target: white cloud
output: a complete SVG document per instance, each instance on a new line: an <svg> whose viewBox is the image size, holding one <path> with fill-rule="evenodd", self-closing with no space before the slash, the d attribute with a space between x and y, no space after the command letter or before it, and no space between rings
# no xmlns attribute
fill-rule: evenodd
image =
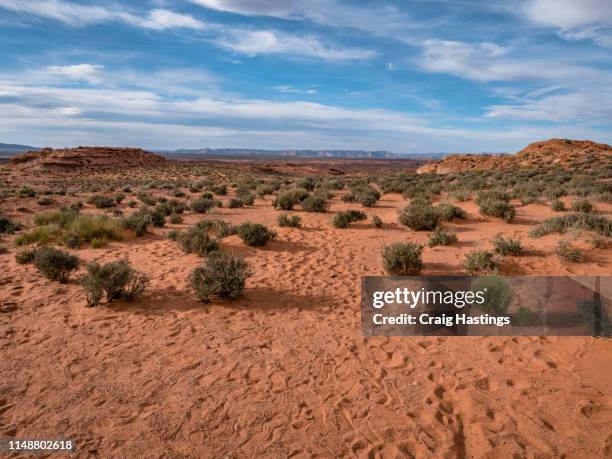
<svg viewBox="0 0 612 459"><path fill-rule="evenodd" d="M318 38L311 36L302 36L290 35L279 32L266 30L230 29L222 33L215 43L219 46L231 51L249 56L255 56L261 54L285 54L319 58L325 60L368 60L376 55L375 51L364 49L340 47L333 47L322 43Z"/></svg>
<svg viewBox="0 0 612 459"><path fill-rule="evenodd" d="M418 63L423 70L436 73L445 73L480 82L518 80L522 79L545 80L559 80L592 77L598 73L594 70L570 64L560 63L545 59L521 58L516 58L509 56L510 50L493 43L470 43L458 41L438 40L426 40L423 44L422 56Z"/></svg>
<svg viewBox="0 0 612 459"><path fill-rule="evenodd" d="M98 83L100 79L99 71L103 69L104 65L84 64L76 64L78 65L58 66L49 66L45 68L50 74L66 76L69 79L85 81L91 83Z"/></svg>
<svg viewBox="0 0 612 459"><path fill-rule="evenodd" d="M0 7L16 13L32 15L37 17L56 20L72 26L77 27L106 22L121 22L133 26L157 30L162 30L170 28L180 28L203 29L205 24L191 16L177 13L164 9L156 9L149 11L147 15L143 17L135 14L115 4L108 7L97 5L85 5L62 0L0 0Z"/></svg>
<svg viewBox="0 0 612 459"><path fill-rule="evenodd" d="M291 86L283 85L281 86L276 86L272 88L276 90L277 91L282 93L293 94L306 94L310 95L317 94L318 90L314 88L302 89Z"/></svg>

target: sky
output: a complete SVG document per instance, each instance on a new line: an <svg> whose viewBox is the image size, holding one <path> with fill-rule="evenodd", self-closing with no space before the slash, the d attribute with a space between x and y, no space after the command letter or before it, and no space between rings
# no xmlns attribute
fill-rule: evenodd
<svg viewBox="0 0 612 459"><path fill-rule="evenodd" d="M557 137L612 142L612 0L519 0L511 1L461 0L383 0L373 1L319 0L146 0L136 1L0 0L0 142L55 147L86 145L137 146L150 149L202 148L331 149L386 150L398 153L459 152L515 152L534 141Z"/></svg>

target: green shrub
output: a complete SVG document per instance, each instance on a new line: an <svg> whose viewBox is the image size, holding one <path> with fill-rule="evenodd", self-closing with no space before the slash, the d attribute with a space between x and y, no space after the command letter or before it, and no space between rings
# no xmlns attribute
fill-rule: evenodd
<svg viewBox="0 0 612 459"><path fill-rule="evenodd" d="M516 214L516 209L510 204L506 201L502 200L482 200L479 204L480 214L504 219L504 221L508 223L512 221Z"/></svg>
<svg viewBox="0 0 612 459"><path fill-rule="evenodd" d="M223 196L227 194L227 185L218 185L210 188L211 190L214 194Z"/></svg>
<svg viewBox="0 0 612 459"><path fill-rule="evenodd" d="M34 197L36 196L36 192L30 187L26 185L23 185L19 190L17 195L21 198L25 198Z"/></svg>
<svg viewBox="0 0 612 459"><path fill-rule="evenodd" d="M264 246L268 241L276 239L277 235L273 230L269 230L265 225L247 222L240 225L237 230L239 237L249 246Z"/></svg>
<svg viewBox="0 0 612 459"><path fill-rule="evenodd" d="M281 227L293 227L297 228L301 226L301 217L297 215L279 214L277 218L277 224Z"/></svg>
<svg viewBox="0 0 612 459"><path fill-rule="evenodd" d="M129 200L131 201L128 201L127 206L131 208L135 208L137 205L137 201L133 200Z"/></svg>
<svg viewBox="0 0 612 459"><path fill-rule="evenodd" d="M219 245L218 241L210 237L204 229L194 226L183 232L178 232L176 239L181 250L186 253L194 253L200 256L204 256L211 252L219 249Z"/></svg>
<svg viewBox="0 0 612 459"><path fill-rule="evenodd" d="M421 199L414 199L404 210L399 217L399 222L415 231L430 231L436 228L440 221L440 215L430 203Z"/></svg>
<svg viewBox="0 0 612 459"><path fill-rule="evenodd" d="M466 219L466 214L464 210L457 206L453 205L449 203L442 203L435 207L435 208L439 214L441 219L445 221L451 221L456 218L459 219Z"/></svg>
<svg viewBox="0 0 612 459"><path fill-rule="evenodd" d="M552 201L550 205L550 208L554 211L558 212L565 211L566 209L565 205L562 200L557 199L553 201Z"/></svg>
<svg viewBox="0 0 612 459"><path fill-rule="evenodd" d="M28 264L33 262L36 252L37 249L26 249L20 251L16 254L15 259L18 264Z"/></svg>
<svg viewBox="0 0 612 459"><path fill-rule="evenodd" d="M96 238L92 239L91 244L91 248L94 249L102 248L107 246L109 242L107 238L101 237L103 238Z"/></svg>
<svg viewBox="0 0 612 459"><path fill-rule="evenodd" d="M336 213L332 219L332 225L337 228L346 228L352 223L357 221L361 221L367 219L367 215L363 212L358 210L347 210L349 211L340 212Z"/></svg>
<svg viewBox="0 0 612 459"><path fill-rule="evenodd" d="M118 204L120 204L125 198L125 194L123 193L117 193L114 197L115 202Z"/></svg>
<svg viewBox="0 0 612 459"><path fill-rule="evenodd" d="M38 205L43 206L48 206L54 204L55 201L53 199L46 197L42 197L44 198L40 198L37 202Z"/></svg>
<svg viewBox="0 0 612 459"><path fill-rule="evenodd" d="M18 231L21 229L21 225L18 223L13 221L7 217L3 216L0 216L0 234L12 234L16 231Z"/></svg>
<svg viewBox="0 0 612 459"><path fill-rule="evenodd" d="M215 297L233 299L237 298L245 287L246 281L252 274L249 264L243 260L224 252L216 251L207 256L204 265L195 269L190 278L190 283L196 292L199 299L203 302L208 303Z"/></svg>
<svg viewBox="0 0 612 459"><path fill-rule="evenodd" d="M239 208L244 207L244 204L242 200L235 198L234 198L230 200L228 206L230 208Z"/></svg>
<svg viewBox="0 0 612 459"><path fill-rule="evenodd" d="M373 215L372 217L372 221L373 225L377 228L381 228L383 224L383 223L380 217L376 215Z"/></svg>
<svg viewBox="0 0 612 459"><path fill-rule="evenodd" d="M147 233L148 228L152 223L152 218L150 213L144 209L143 209L121 220L121 224L123 228L133 230L138 237L142 236Z"/></svg>
<svg viewBox="0 0 612 459"><path fill-rule="evenodd" d="M71 273L79 267L79 259L75 256L61 250L51 247L44 246L35 250L33 261L34 266L47 278L58 281L65 284L69 278Z"/></svg>
<svg viewBox="0 0 612 459"><path fill-rule="evenodd" d="M295 205L298 201L296 197L293 193L289 192L285 192L278 195L273 202L273 206L277 209L286 210L284 211L292 210Z"/></svg>
<svg viewBox="0 0 612 459"><path fill-rule="evenodd" d="M594 208L593 204L587 199L581 199L574 201L572 204L572 211L576 212L589 213L593 212Z"/></svg>
<svg viewBox="0 0 612 459"><path fill-rule="evenodd" d="M195 226L205 231L214 231L217 237L222 238L232 235L237 234L237 227L225 221L218 219L212 220L202 220Z"/></svg>
<svg viewBox="0 0 612 459"><path fill-rule="evenodd" d="M302 201L301 205L302 209L308 212L313 212L324 213L328 210L329 204L325 198L315 195L311 195Z"/></svg>
<svg viewBox="0 0 612 459"><path fill-rule="evenodd" d="M250 206L254 204L255 196L253 193L249 192L242 192L244 193L240 193L239 198L241 202L245 205Z"/></svg>
<svg viewBox="0 0 612 459"><path fill-rule="evenodd" d="M501 234L497 234L492 241L494 248L495 252L503 256L511 255L512 256L517 256L521 254L523 249L522 246L521 241L517 239L508 238L504 238Z"/></svg>
<svg viewBox="0 0 612 459"><path fill-rule="evenodd" d="M87 306L91 307L99 305L103 298L106 298L106 302L110 303L114 300L122 298L130 302L144 291L149 282L148 277L143 273L138 272L133 269L126 260L121 260L100 265L94 261L86 266L86 273L80 280L81 285L85 291L87 298Z"/></svg>
<svg viewBox="0 0 612 459"><path fill-rule="evenodd" d="M190 205L192 210L197 213L206 213L210 211L215 205L214 200L200 197L192 201Z"/></svg>
<svg viewBox="0 0 612 459"><path fill-rule="evenodd" d="M412 242L404 243L398 242L384 248L383 253L383 266L385 270L389 275L404 276L416 275L422 270L422 254L423 246Z"/></svg>
<svg viewBox="0 0 612 459"><path fill-rule="evenodd" d="M478 279L474 284L472 288L472 292L484 291L484 303L474 303L474 307L485 313L497 316L506 314L514 296L512 289L508 281L501 276L495 275L490 275Z"/></svg>
<svg viewBox="0 0 612 459"><path fill-rule="evenodd" d="M604 216L598 215L591 213L574 213L550 218L530 230L529 234L531 237L538 238L551 233L558 233L562 234L572 230L589 230L594 231L605 237L612 237L612 221Z"/></svg>
<svg viewBox="0 0 612 459"><path fill-rule="evenodd" d="M180 215L176 213L174 213L170 215L170 223L173 224L179 224L183 223L183 217Z"/></svg>
<svg viewBox="0 0 612 459"><path fill-rule="evenodd" d="M165 226L165 216L166 214L163 208L156 207L151 213L151 222L153 226L161 228Z"/></svg>
<svg viewBox="0 0 612 459"><path fill-rule="evenodd" d="M21 234L15 238L15 244L18 246L28 245L33 243L37 243L41 245L49 244L50 243L62 234L62 230L60 226L56 224L49 224L51 225L46 225L35 228L25 233Z"/></svg>
<svg viewBox="0 0 612 459"><path fill-rule="evenodd" d="M110 197L101 195L93 195L88 198L87 203L91 204L100 209L105 208L114 207L115 203L114 199Z"/></svg>
<svg viewBox="0 0 612 459"><path fill-rule="evenodd" d="M561 240L558 244L555 250L555 253L560 259L571 262L582 262L584 259L583 253L580 249L573 246L567 241Z"/></svg>
<svg viewBox="0 0 612 459"><path fill-rule="evenodd" d="M443 229L438 228L434 232L430 234L428 243L429 247L441 246L445 246L450 245L454 243L458 240L456 233L447 231Z"/></svg>
<svg viewBox="0 0 612 459"><path fill-rule="evenodd" d="M470 274L481 273L487 273L496 272L499 266L494 253L486 250L476 250L466 254L464 258L464 266Z"/></svg>
<svg viewBox="0 0 612 459"><path fill-rule="evenodd" d="M137 194L138 199L146 205L149 206L155 206L157 203L157 199L142 192Z"/></svg>

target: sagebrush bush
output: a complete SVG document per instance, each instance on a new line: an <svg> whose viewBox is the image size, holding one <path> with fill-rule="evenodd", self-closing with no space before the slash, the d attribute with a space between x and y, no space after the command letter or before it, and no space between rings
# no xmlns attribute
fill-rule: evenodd
<svg viewBox="0 0 612 459"><path fill-rule="evenodd" d="M102 195L93 195L88 198L87 203L91 204L100 209L112 207L115 205L115 200L110 197Z"/></svg>
<svg viewBox="0 0 612 459"><path fill-rule="evenodd" d="M579 248L573 246L569 241L561 240L557 245L555 250L555 254L561 259L567 261L576 263L581 262L585 259L582 252Z"/></svg>
<svg viewBox="0 0 612 459"><path fill-rule="evenodd" d="M50 279L58 281L61 283L67 283L71 273L79 267L79 258L56 248L43 246L38 248L34 251L33 264L44 276Z"/></svg>
<svg viewBox="0 0 612 459"><path fill-rule="evenodd" d="M553 201L552 201L550 205L551 210L558 212L565 211L566 209L565 205L562 200L557 199Z"/></svg>
<svg viewBox="0 0 612 459"><path fill-rule="evenodd" d="M589 213L594 211L594 207L592 203L587 199L580 199L573 202L571 207L572 211L576 212Z"/></svg>
<svg viewBox="0 0 612 459"><path fill-rule="evenodd" d="M459 207L449 203L442 203L435 207L435 208L439 214L441 219L445 221L451 221L456 218L459 219L465 219L466 215L465 211Z"/></svg>
<svg viewBox="0 0 612 459"><path fill-rule="evenodd" d="M470 274L481 273L487 273L496 272L499 266L498 262L493 252L485 250L476 250L466 254L464 258L464 266Z"/></svg>
<svg viewBox="0 0 612 459"><path fill-rule="evenodd" d="M228 206L228 208L239 208L244 207L244 204L242 200L241 199L233 198L229 201Z"/></svg>
<svg viewBox="0 0 612 459"><path fill-rule="evenodd" d="M200 213L207 213L215 206L215 202L211 199L201 197L191 201L190 205L193 212Z"/></svg>
<svg viewBox="0 0 612 459"><path fill-rule="evenodd" d="M190 278L190 283L192 287L201 301L207 303L211 301L214 297L234 299L240 296L246 284L246 281L252 274L249 264L243 260L221 251L216 251L206 257L204 265L195 269Z"/></svg>
<svg viewBox="0 0 612 459"><path fill-rule="evenodd" d="M153 226L161 228L165 226L165 218L166 214L164 209L163 208L155 207L151 213L151 221L153 225Z"/></svg>
<svg viewBox="0 0 612 459"><path fill-rule="evenodd" d="M508 281L501 276L497 275L490 275L481 278L476 281L472 288L473 292L482 291L486 291L485 299L483 303L475 303L475 307L485 313L493 315L499 315L506 314L514 296L512 289Z"/></svg>
<svg viewBox="0 0 612 459"><path fill-rule="evenodd" d="M416 275L422 270L422 254L423 246L419 244L410 242L404 243L398 242L384 248L383 253L383 266L385 270L389 275L404 276Z"/></svg>
<svg viewBox="0 0 612 459"><path fill-rule="evenodd" d="M174 213L170 215L170 219L169 220L171 224L179 224L183 223L183 217L180 215L176 213Z"/></svg>
<svg viewBox="0 0 612 459"><path fill-rule="evenodd" d="M85 291L87 298L87 306L91 307L99 305L104 297L108 303L120 298L131 301L144 291L149 282L148 275L134 270L125 259L100 265L95 262L89 263L86 267L86 273L80 280L81 285Z"/></svg>
<svg viewBox="0 0 612 459"><path fill-rule="evenodd" d="M457 241L458 237L456 233L447 231L439 228L430 234L428 243L429 247L441 246L445 246L450 245Z"/></svg>
<svg viewBox="0 0 612 459"><path fill-rule="evenodd" d="M301 226L301 218L299 215L279 214L277 218L277 224L281 227L293 227L297 228Z"/></svg>
<svg viewBox="0 0 612 459"><path fill-rule="evenodd" d="M380 217L376 215L373 215L372 217L372 221L373 225L377 228L381 228L383 224L383 223Z"/></svg>
<svg viewBox="0 0 612 459"><path fill-rule="evenodd" d="M274 231L270 230L264 225L250 222L246 222L238 226L237 233L242 240L249 246L264 246L268 241L276 239L277 235Z"/></svg>
<svg viewBox="0 0 612 459"><path fill-rule="evenodd" d="M185 231L178 232L176 239L181 250L186 253L194 253L200 256L208 255L211 252L219 249L219 244L217 240L210 237L208 233L203 229L197 226L194 226Z"/></svg>
<svg viewBox="0 0 612 459"><path fill-rule="evenodd" d="M481 214L494 217L501 218L507 223L511 222L514 218L516 214L516 209L508 202L504 200L481 200L479 204L479 209Z"/></svg>
<svg viewBox="0 0 612 459"><path fill-rule="evenodd" d="M278 195L273 202L273 206L278 209L285 210L285 211L292 210L295 205L296 205L298 201L294 194L290 192L285 192Z"/></svg>
<svg viewBox="0 0 612 459"><path fill-rule="evenodd" d="M331 221L333 226L337 228L346 228L352 223L357 221L361 221L367 219L367 215L363 212L358 210L349 210L347 211L339 212L335 214Z"/></svg>
<svg viewBox="0 0 612 459"><path fill-rule="evenodd" d="M320 196L315 195L311 195L302 201L301 204L302 209L308 212L314 212L323 213L327 212L329 205L328 201L324 198Z"/></svg>
<svg viewBox="0 0 612 459"><path fill-rule="evenodd" d="M223 238L232 235L237 234L238 227L235 226L225 221L218 219L213 219L209 220L202 220L196 224L197 227L206 231L213 231L218 238Z"/></svg>
<svg viewBox="0 0 612 459"><path fill-rule="evenodd" d="M33 262L36 252L37 249L27 249L19 251L16 255L15 259L18 264L28 264Z"/></svg>
<svg viewBox="0 0 612 459"><path fill-rule="evenodd" d="M152 218L150 213L146 209L142 209L137 212L129 216L122 219L121 224L125 229L129 229L135 232L137 236L142 236L146 233L148 228L152 223Z"/></svg>
<svg viewBox="0 0 612 459"><path fill-rule="evenodd" d="M517 239L513 239L509 237L505 239L501 234L497 234L492 241L494 248L495 252L503 256L511 255L512 256L517 256L521 254L523 249L522 246L521 241Z"/></svg>
<svg viewBox="0 0 612 459"><path fill-rule="evenodd" d="M216 185L211 187L210 189L213 193L217 195L224 196L227 194L227 185L223 184L224 185Z"/></svg>
<svg viewBox="0 0 612 459"><path fill-rule="evenodd" d="M551 233L558 233L562 234L572 230L589 230L594 231L605 237L612 237L612 221L602 215L598 215L591 213L573 213L565 215L549 218L529 231L530 237L538 238Z"/></svg>
<svg viewBox="0 0 612 459"><path fill-rule="evenodd" d="M440 215L436 209L428 202L422 199L414 199L404 210L399 217L399 222L415 231L430 231L434 229L439 225L440 219Z"/></svg>
<svg viewBox="0 0 612 459"><path fill-rule="evenodd" d="M0 216L0 234L11 234L21 229L21 224L14 222L10 219L9 218L4 216Z"/></svg>

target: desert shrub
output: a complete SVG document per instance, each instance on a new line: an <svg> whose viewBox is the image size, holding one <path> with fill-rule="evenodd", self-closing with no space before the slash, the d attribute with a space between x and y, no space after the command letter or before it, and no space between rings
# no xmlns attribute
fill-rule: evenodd
<svg viewBox="0 0 612 459"><path fill-rule="evenodd" d="M35 190L30 187L26 185L23 185L19 190L17 195L21 198L26 198L33 197L37 196Z"/></svg>
<svg viewBox="0 0 612 459"><path fill-rule="evenodd" d="M172 195L176 198L184 197L185 195L185 194L181 189L177 189L173 191Z"/></svg>
<svg viewBox="0 0 612 459"><path fill-rule="evenodd" d="M472 288L472 292L482 291L486 291L483 303L474 303L475 307L485 313L493 315L501 315L506 313L513 299L514 294L508 281L501 276L497 275L491 275L480 278L476 281Z"/></svg>
<svg viewBox="0 0 612 459"><path fill-rule="evenodd" d="M492 241L494 248L495 252L503 256L511 255L512 256L516 256L520 255L523 249L520 240L516 239L508 238L504 238L501 234L497 234Z"/></svg>
<svg viewBox="0 0 612 459"><path fill-rule="evenodd" d="M481 214L484 215L500 218L509 223L513 220L516 214L516 210L509 202L502 200L481 200L479 204L479 209Z"/></svg>
<svg viewBox="0 0 612 459"><path fill-rule="evenodd" d="M245 287L246 281L252 274L249 264L243 260L224 252L216 251L206 257L204 265L195 269L190 278L190 283L196 292L199 299L203 302L208 303L215 297L233 299L237 298Z"/></svg>
<svg viewBox="0 0 612 459"><path fill-rule="evenodd" d="M277 209L286 210L284 211L292 210L295 205L298 201L294 194L290 192L283 192L277 196L273 202L273 206Z"/></svg>
<svg viewBox="0 0 612 459"><path fill-rule="evenodd" d="M178 232L176 239L181 250L186 253L194 253L200 256L203 256L211 252L219 249L219 244L217 240L210 237L208 233L204 229L194 226L183 232Z"/></svg>
<svg viewBox="0 0 612 459"><path fill-rule="evenodd" d="M129 206L127 207L133 208L137 206L137 201L133 200L129 200L131 201L128 201L127 205Z"/></svg>
<svg viewBox="0 0 612 459"><path fill-rule="evenodd" d="M294 227L296 228L301 226L301 216L297 215L279 214L277 218L277 224L281 227Z"/></svg>
<svg viewBox="0 0 612 459"><path fill-rule="evenodd" d="M380 217L376 215L372 215L372 221L373 225L377 228L381 228L383 224L383 223Z"/></svg>
<svg viewBox="0 0 612 459"><path fill-rule="evenodd" d="M264 225L250 222L246 222L238 226L237 233L242 240L249 246L264 246L268 241L276 239L277 235L274 231L270 230Z"/></svg>
<svg viewBox="0 0 612 459"><path fill-rule="evenodd" d="M391 275L403 276L416 275L422 270L422 254L423 246L412 242L402 243L398 242L384 248L383 253L383 266L386 272Z"/></svg>
<svg viewBox="0 0 612 459"><path fill-rule="evenodd" d="M152 225L160 228L165 226L165 216L166 214L163 208L156 207L155 209L154 209L150 212Z"/></svg>
<svg viewBox="0 0 612 459"><path fill-rule="evenodd" d="M604 216L596 215L592 213L573 213L566 215L553 217L546 220L529 231L530 237L538 238L548 234L555 233L563 234L571 230L589 230L594 231L605 237L612 237L612 221Z"/></svg>
<svg viewBox="0 0 612 459"><path fill-rule="evenodd" d="M315 195L311 195L304 200L301 204L302 209L308 212L312 212L325 213L330 205L325 198Z"/></svg>
<svg viewBox="0 0 612 459"><path fill-rule="evenodd" d="M363 183L359 183L351 187L350 193L342 196L342 200L345 202L358 202L365 207L373 207L380 198L381 196L380 192L369 185Z"/></svg>
<svg viewBox="0 0 612 459"><path fill-rule="evenodd" d="M34 243L42 245L48 244L54 240L62 234L62 230L60 226L56 224L50 224L37 227L27 232L21 234L15 238L15 244L19 246L28 245Z"/></svg>
<svg viewBox="0 0 612 459"><path fill-rule="evenodd" d="M262 197L272 194L276 191L276 188L270 184L262 184L258 186L257 187L255 191L255 192L257 196Z"/></svg>
<svg viewBox="0 0 612 459"><path fill-rule="evenodd" d="M88 198L87 202L92 205L99 209L111 207L115 205L114 199L110 197L101 195L93 195Z"/></svg>
<svg viewBox="0 0 612 459"><path fill-rule="evenodd" d="M298 187L306 189L308 191L313 191L316 185L316 180L312 177L306 177L297 181L296 184Z"/></svg>
<svg viewBox="0 0 612 459"><path fill-rule="evenodd" d="M227 185L215 185L216 186L212 186L210 189L214 194L223 196L227 194Z"/></svg>
<svg viewBox="0 0 612 459"><path fill-rule="evenodd" d="M492 190L480 191L477 195L476 200L476 204L480 205L481 203L489 201L499 201L510 202L511 198L510 194L503 190L496 190Z"/></svg>
<svg viewBox="0 0 612 459"><path fill-rule="evenodd" d="M470 252L465 255L463 265L470 274L495 272L498 268L498 262L493 252L484 250L477 250Z"/></svg>
<svg viewBox="0 0 612 459"><path fill-rule="evenodd" d="M214 200L200 197L192 201L190 205L192 210L197 213L206 213L212 209L215 205Z"/></svg>
<svg viewBox="0 0 612 459"><path fill-rule="evenodd" d="M145 193L140 192L137 196L139 200L143 203L148 206L155 206L157 203L157 199Z"/></svg>
<svg viewBox="0 0 612 459"><path fill-rule="evenodd" d="M213 231L217 237L222 238L232 235L237 234L237 227L225 221L218 219L212 220L203 220L197 223L195 226L205 231Z"/></svg>
<svg viewBox="0 0 612 459"><path fill-rule="evenodd" d="M584 260L583 252L578 248L573 246L567 241L561 240L556 247L555 253L560 259L571 262L580 262Z"/></svg>
<svg viewBox="0 0 612 459"><path fill-rule="evenodd" d="M600 249L604 249L609 247L610 245L609 241L603 238L599 237L593 237L593 238L589 240L589 241L593 248Z"/></svg>
<svg viewBox="0 0 612 459"><path fill-rule="evenodd" d="M108 239L104 238L93 238L91 242L91 248L94 249L102 248L107 246L109 242Z"/></svg>
<svg viewBox="0 0 612 459"><path fill-rule="evenodd" d="M593 204L587 199L581 199L574 201L572 204L572 211L577 212L588 213L593 212L594 208Z"/></svg>
<svg viewBox="0 0 612 459"><path fill-rule="evenodd" d="M180 215L176 213L174 213L170 215L170 219L169 219L171 224L179 224L183 223L183 217Z"/></svg>
<svg viewBox="0 0 612 459"><path fill-rule="evenodd" d="M228 206L230 208L239 208L244 207L244 204L242 200L235 198L234 198L230 200Z"/></svg>
<svg viewBox="0 0 612 459"><path fill-rule="evenodd" d="M435 207L435 208L439 214L441 219L445 221L451 221L456 218L461 219L465 219L466 215L465 211L459 207L449 203L442 203Z"/></svg>
<svg viewBox="0 0 612 459"><path fill-rule="evenodd" d="M142 236L146 233L148 228L152 223L152 218L150 213L144 209L143 209L121 220L121 224L124 228L132 230L136 233L137 236Z"/></svg>
<svg viewBox="0 0 612 459"><path fill-rule="evenodd" d="M120 204L125 198L125 194L123 193L117 193L114 197L115 202L118 204Z"/></svg>
<svg viewBox="0 0 612 459"><path fill-rule="evenodd" d="M54 204L55 201L53 199L46 197L42 197L44 198L40 198L37 202L38 205L43 206L48 206Z"/></svg>
<svg viewBox="0 0 612 459"><path fill-rule="evenodd" d="M12 234L16 231L18 231L21 229L21 225L18 223L13 221L7 217L3 216L0 216L0 234Z"/></svg>
<svg viewBox="0 0 612 459"><path fill-rule="evenodd" d="M203 192L200 197L204 199L208 199L212 200L214 198L214 194L210 192Z"/></svg>
<svg viewBox="0 0 612 459"><path fill-rule="evenodd" d="M144 291L149 282L148 277L143 273L138 272L133 269L126 260L120 260L100 265L94 261L86 266L86 274L79 280L86 294L87 298L87 307L98 306L104 297L107 303L111 303L114 300L122 298L130 302Z"/></svg>
<svg viewBox="0 0 612 459"><path fill-rule="evenodd" d="M37 249L26 249L20 251L16 254L15 259L18 264L28 264L33 262L36 252Z"/></svg>
<svg viewBox="0 0 612 459"><path fill-rule="evenodd" d="M67 283L71 273L79 267L79 259L75 256L61 250L51 247L44 247L40 247L35 250L33 261L34 266L47 278L58 281L61 283Z"/></svg>
<svg viewBox="0 0 612 459"><path fill-rule="evenodd" d="M471 195L472 194L467 191L463 190L457 190L450 194L451 198L459 202L464 202L470 199Z"/></svg>
<svg viewBox="0 0 612 459"><path fill-rule="evenodd" d="M430 203L421 199L415 199L408 205L400 215L399 218L400 223L416 231L430 231L436 228L440 221L440 215Z"/></svg>
<svg viewBox="0 0 612 459"><path fill-rule="evenodd" d="M554 211L558 212L565 211L566 209L565 205L561 200L557 199L553 201L552 201L550 205L550 208Z"/></svg>
<svg viewBox="0 0 612 459"><path fill-rule="evenodd" d="M241 192L239 196L240 201L245 205L250 206L254 204L255 196L253 193L249 192Z"/></svg>
<svg viewBox="0 0 612 459"><path fill-rule="evenodd" d="M332 219L332 225L337 228L346 228L352 223L357 221L361 221L367 219L367 215L363 212L358 210L347 210L349 211L340 212L336 213Z"/></svg>
<svg viewBox="0 0 612 459"><path fill-rule="evenodd" d="M439 228L430 234L428 243L429 247L442 246L446 246L452 244L458 240L456 233L447 231Z"/></svg>

